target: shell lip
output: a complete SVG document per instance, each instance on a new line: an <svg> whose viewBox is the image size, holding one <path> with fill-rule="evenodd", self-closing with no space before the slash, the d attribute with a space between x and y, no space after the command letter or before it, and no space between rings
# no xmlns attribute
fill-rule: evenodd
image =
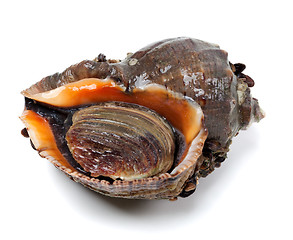
<svg viewBox="0 0 293 240"><path fill-rule="evenodd" d="M170 175L173 177L177 176L179 174L188 168L195 165L198 159L202 153L202 149L204 145L204 143L208 135L208 131L207 129L203 127L195 138L190 145L186 154L185 158L171 171Z"/></svg>
<svg viewBox="0 0 293 240"><path fill-rule="evenodd" d="M201 127L202 125L200 132L196 135L198 135L192 142L188 148L194 152L198 151L195 156L199 156L200 155L198 150L202 150L199 148L202 147L205 140L207 136L207 130L204 126L204 119L203 114L200 121ZM170 173L170 177L175 177L187 168L195 163L195 162L191 163L190 161L186 161L182 160L177 164L172 167L168 172ZM27 98L26 99L26 105L27 105L29 109L33 109L31 105L35 104L39 106L37 107L45 109L49 105L45 103L40 103L34 100ZM77 164L73 164L71 163L77 170L79 172L89 177L91 176L88 172L84 171L82 167ZM59 110L63 113L67 113L68 115L68 109L53 107L55 111ZM42 109L34 109L38 115L39 113L41 117L45 119L46 118L44 114L45 113L41 113ZM195 148L190 149L190 147L194 146L197 141L198 141L202 142ZM181 154L185 154L185 156L189 154L190 156L190 151ZM183 162L184 167L180 167L181 162ZM25 123L24 117L21 117L22 121L24 121ZM173 131L177 131L172 125ZM111 182L113 181L105 177L105 179L107 179ZM111 104L114 102L109 102ZM105 102L106 105L108 102ZM29 110L24 110L27 111L31 111ZM26 115L25 113L22 115Z"/></svg>

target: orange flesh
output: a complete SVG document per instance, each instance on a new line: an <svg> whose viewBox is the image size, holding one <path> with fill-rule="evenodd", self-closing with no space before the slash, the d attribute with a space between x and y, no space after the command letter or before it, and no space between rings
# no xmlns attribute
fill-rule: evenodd
<svg viewBox="0 0 293 240"><path fill-rule="evenodd" d="M172 125L184 134L188 145L198 133L201 126L201 114L198 114L197 109L185 99L177 98L171 93L162 87L155 86L151 86L144 89L134 89L133 92L129 93L124 92L123 88L119 86L112 80L102 80L94 78L89 78L65 85L47 92L32 94L25 94L26 97L51 105L58 107L72 107L82 105L108 101L118 101L138 104L150 108L166 118ZM25 121L30 120L28 116ZM40 131L40 128L34 127L39 131Z"/></svg>
<svg viewBox="0 0 293 240"><path fill-rule="evenodd" d="M67 162L67 161L60 152L55 142L54 136L52 132L49 124L48 121L38 114L30 110L24 110L23 115L22 113L21 119L24 123L27 129L28 129L29 135L34 145L38 151L39 151L42 156L47 155L48 155L59 161L59 163L68 168L74 171L76 170Z"/></svg>

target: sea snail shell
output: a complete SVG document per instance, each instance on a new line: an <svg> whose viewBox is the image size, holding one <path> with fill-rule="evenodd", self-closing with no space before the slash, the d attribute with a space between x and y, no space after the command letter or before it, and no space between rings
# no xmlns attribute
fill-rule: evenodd
<svg viewBox="0 0 293 240"><path fill-rule="evenodd" d="M243 64L231 64L227 59L227 53L216 45L189 38L175 38L154 43L133 54L129 54L123 61L106 60L105 56L101 54L93 61L87 60L70 67L63 72L45 78L22 92L25 97L25 109L21 117L27 130L22 132L30 138L33 145L42 157L46 158L75 181L93 190L112 197L147 199L173 199L178 196L185 197L194 192L198 178L207 175L225 159L232 138L242 129L246 129L251 122L260 120L264 116L259 107L257 100L251 97L249 88L254 85L253 79L242 73L245 67Z"/></svg>

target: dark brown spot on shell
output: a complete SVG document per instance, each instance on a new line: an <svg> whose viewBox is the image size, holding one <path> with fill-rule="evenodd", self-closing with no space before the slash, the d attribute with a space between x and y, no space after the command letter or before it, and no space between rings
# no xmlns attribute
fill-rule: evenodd
<svg viewBox="0 0 293 240"><path fill-rule="evenodd" d="M239 75L238 74L243 72L244 71L246 67L245 64L240 63L236 63L235 65L234 63L235 71L235 75Z"/></svg>
<svg viewBox="0 0 293 240"><path fill-rule="evenodd" d="M196 184L195 184L191 182L187 183L184 189L187 193L188 192L192 191L196 189Z"/></svg>
<svg viewBox="0 0 293 240"><path fill-rule="evenodd" d="M96 59L98 62L106 62L107 60L106 61L106 56L104 54L100 53Z"/></svg>
<svg viewBox="0 0 293 240"><path fill-rule="evenodd" d="M21 131L22 136L26 137L24 138L29 138L29 136L28 132L26 128L23 128Z"/></svg>
<svg viewBox="0 0 293 240"><path fill-rule="evenodd" d="M193 175L187 182L184 188L180 194L179 196L184 198L189 196L195 192L197 184L197 174L193 174Z"/></svg>

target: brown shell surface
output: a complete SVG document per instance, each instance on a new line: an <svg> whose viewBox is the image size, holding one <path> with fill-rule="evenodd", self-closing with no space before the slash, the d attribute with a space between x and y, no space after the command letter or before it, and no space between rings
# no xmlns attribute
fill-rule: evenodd
<svg viewBox="0 0 293 240"><path fill-rule="evenodd" d="M133 198L172 198L180 195L184 197L190 194L184 191L184 186L188 186L193 192L198 178L208 174L225 159L231 140L241 129L245 129L253 121L259 121L263 116L256 99L251 97L249 87L253 86L253 80L242 73L244 65L231 64L228 60L226 52L217 45L191 38L181 37L182 38L167 39L150 45L133 54L129 54L126 59L119 61L108 60L104 57L100 57L94 60L86 60L70 67L63 72L49 76L22 92L27 98L35 94L44 92L87 78L112 79L118 84L124 87L126 92L131 92L137 88L143 88L151 84L158 84L171 91L198 103L204 112L204 123L209 132L206 142L205 139L207 134L204 130L198 136L200 144L192 150L195 155L202 155L196 161L174 177L167 173L161 175L157 177L142 179L131 182L117 180L112 184L106 181L91 178L63 166L60 162L48 157L50 161L76 181L90 188L110 196ZM205 141L203 153L200 152L200 145Z"/></svg>
<svg viewBox="0 0 293 240"><path fill-rule="evenodd" d="M152 44L127 57L122 61L115 62L107 61L101 62L86 60L78 64L72 66L61 73L57 73L47 77L23 92L24 95L51 90L60 86L86 78L111 78L126 87L128 92L136 88L155 83L164 86L172 91L180 93L194 100L200 104L204 112L205 118L205 123L209 131L209 136L208 138L218 143L220 147L226 147L231 139L241 128L245 128L250 120L251 106L250 102L245 116L241 116L243 111L239 111L241 107L238 101L237 90L239 79L234 73L228 60L228 55L226 51L220 49L218 45L212 44L195 39L180 37L182 38L169 39ZM249 88L247 88L245 103L251 101ZM249 120L241 120L247 118Z"/></svg>

